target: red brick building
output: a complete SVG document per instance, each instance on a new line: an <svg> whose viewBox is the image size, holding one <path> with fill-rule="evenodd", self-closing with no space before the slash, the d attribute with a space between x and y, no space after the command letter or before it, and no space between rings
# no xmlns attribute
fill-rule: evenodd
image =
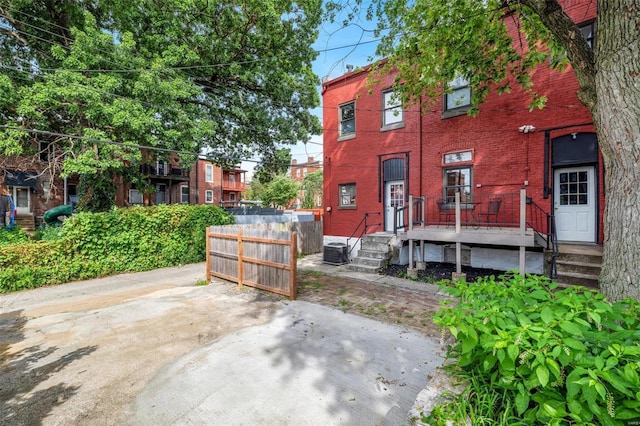
<svg viewBox="0 0 640 426"><path fill-rule="evenodd" d="M116 206L171 204L177 203L194 204L211 204L221 206L235 206L243 198L246 191L245 177L246 171L238 168L225 169L205 159L199 158L196 163L189 168L184 169L176 158L169 161L157 160L149 157L138 167L146 182L143 188L137 188L121 179L118 183L115 199ZM47 156L48 148L40 150L40 155L35 157L2 157L0 164L0 195L6 194L13 196L17 209L17 216L20 220L20 227L30 230L40 223L45 212L56 206L77 202L78 177L74 176L66 179L61 178L57 169L52 172Z"/></svg>
<svg viewBox="0 0 640 426"><path fill-rule="evenodd" d="M577 98L578 82L570 67L561 73L540 65L532 76L537 93L549 99L543 110L529 110L530 96L519 90L499 97L494 91L480 107L480 112L475 118L467 115L470 92L463 79L453 82L454 92L439 99L431 109L421 115L417 106L406 107L393 97L394 75L388 75L372 88L365 84L370 68L348 73L323 84L324 126L324 236L349 236L367 212L373 225L367 231L394 231L394 207L406 206L410 197L425 197L426 220L436 223L450 220L456 191L463 205L462 220L501 223L505 229L518 223L520 190L526 189L527 226L533 226L534 216L543 213L554 216L558 241L602 244L604 201L603 164L590 114ZM595 7L587 2L571 2L566 12L576 20L589 41L595 42ZM500 199L499 216L493 216L489 210L490 201ZM549 234L545 220L536 231ZM526 250L543 251L539 244ZM436 245L447 242L431 240Z"/></svg>
<svg viewBox="0 0 640 426"><path fill-rule="evenodd" d="M320 161L316 160L312 157L308 157L307 161L299 164L296 159L291 160L290 175L292 179L301 184L306 176L311 173L321 170ZM305 196L305 191L301 187L297 199L293 202L297 207L301 206ZM320 195L316 201L316 207L322 206L321 196Z"/></svg>

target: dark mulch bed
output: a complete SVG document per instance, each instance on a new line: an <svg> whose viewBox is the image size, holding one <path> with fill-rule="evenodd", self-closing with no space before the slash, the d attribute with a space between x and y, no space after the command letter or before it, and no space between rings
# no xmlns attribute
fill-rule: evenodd
<svg viewBox="0 0 640 426"><path fill-rule="evenodd" d="M450 280L452 277L452 273L456 271L456 265L447 263L427 262L425 270L419 270L417 280L432 283L442 280ZM493 275L497 277L504 274L506 272L492 269L474 268L467 266L462 266L462 272L466 274L466 282L474 282L479 278ZM385 275L403 278L408 278L407 271L407 265L389 265L379 273Z"/></svg>

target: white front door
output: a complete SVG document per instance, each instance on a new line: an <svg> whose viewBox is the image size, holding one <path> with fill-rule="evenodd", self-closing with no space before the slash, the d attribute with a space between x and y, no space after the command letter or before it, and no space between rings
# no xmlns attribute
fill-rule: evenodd
<svg viewBox="0 0 640 426"><path fill-rule="evenodd" d="M596 242L595 232L596 226L596 197L594 180L595 176L593 165L585 167L563 168L554 170L554 205L557 236L559 241Z"/></svg>
<svg viewBox="0 0 640 426"><path fill-rule="evenodd" d="M13 188L13 197L16 208L17 213L27 214L31 212L30 199L30 187L19 187L17 186Z"/></svg>
<svg viewBox="0 0 640 426"><path fill-rule="evenodd" d="M385 231L394 231L394 207L402 207L404 204L404 182L400 180L398 181L389 181L385 183Z"/></svg>

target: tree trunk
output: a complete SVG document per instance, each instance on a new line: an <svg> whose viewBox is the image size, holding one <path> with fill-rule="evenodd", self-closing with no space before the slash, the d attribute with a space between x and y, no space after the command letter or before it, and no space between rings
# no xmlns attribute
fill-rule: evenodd
<svg viewBox="0 0 640 426"><path fill-rule="evenodd" d="M619 0L604 0L599 2L599 9L595 58L597 72L596 77L597 104L593 116L598 133L600 147L604 157L606 202L604 218L604 255L600 283L601 291L612 301L630 297L640 300L640 39L637 32L640 27L640 8L637 1Z"/></svg>

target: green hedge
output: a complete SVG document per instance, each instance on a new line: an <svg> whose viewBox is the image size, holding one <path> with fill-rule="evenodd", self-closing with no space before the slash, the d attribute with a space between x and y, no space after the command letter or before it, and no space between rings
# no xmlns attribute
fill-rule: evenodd
<svg viewBox="0 0 640 426"><path fill-rule="evenodd" d="M117 209L104 213L81 213L74 215L65 222L57 240L49 241L38 241L4 246L0 253L0 292L5 292L103 276L115 273L141 271L202 261L205 259L205 234L207 226L233 224L233 218L217 206L164 205L160 206Z"/></svg>

